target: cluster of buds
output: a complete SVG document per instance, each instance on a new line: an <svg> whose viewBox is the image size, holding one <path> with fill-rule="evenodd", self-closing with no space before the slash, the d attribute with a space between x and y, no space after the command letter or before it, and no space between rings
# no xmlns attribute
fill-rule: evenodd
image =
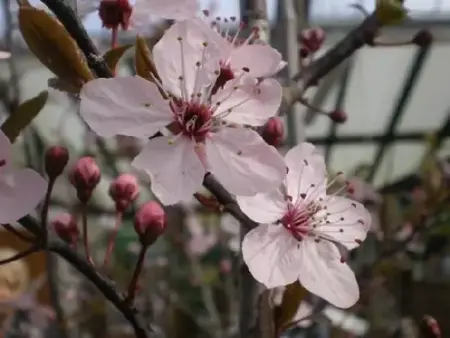
<svg viewBox="0 0 450 338"><path fill-rule="evenodd" d="M300 51L299 51L301 59L305 58L317 52L322 46L325 40L326 36L325 32L320 28L309 28L304 30L299 34L298 38L300 45Z"/></svg>

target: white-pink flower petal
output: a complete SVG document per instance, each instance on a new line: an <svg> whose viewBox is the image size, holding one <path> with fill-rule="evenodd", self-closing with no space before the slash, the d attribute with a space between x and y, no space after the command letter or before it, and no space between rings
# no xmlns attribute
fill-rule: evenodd
<svg viewBox="0 0 450 338"><path fill-rule="evenodd" d="M300 256L295 254L298 250L297 248L298 242L281 226L262 224L255 228L245 235L242 244L242 253L244 261L248 267L250 272L257 281L263 284L268 288L272 288L289 284L297 280L299 273Z"/></svg>
<svg viewBox="0 0 450 338"><path fill-rule="evenodd" d="M325 196L327 183L325 162L322 156L312 144L303 142L289 150L285 157L286 163L289 169L286 178L286 184L287 192L293 199L294 204L299 199L303 199L304 196L309 201Z"/></svg>
<svg viewBox="0 0 450 338"><path fill-rule="evenodd" d="M354 305L359 298L359 288L354 274L350 267L345 263L341 262L341 258L339 250L333 243L323 240L318 243L310 238L306 238L299 246L297 257L300 257L299 272L299 280L302 285L311 292L326 300L337 307L342 308L348 308Z"/></svg>
<svg viewBox="0 0 450 338"><path fill-rule="evenodd" d="M4 59L2 60L8 59L12 56L11 55L9 52L4 51L0 51L0 60Z"/></svg>
<svg viewBox="0 0 450 338"><path fill-rule="evenodd" d="M283 159L274 147L267 145L259 135L253 130L242 128L223 128L218 132L212 134L206 141L206 149L208 165L208 169L214 174L230 193L243 196L251 196L261 192L266 192L278 188L286 174L286 167Z"/></svg>
<svg viewBox="0 0 450 338"><path fill-rule="evenodd" d="M268 45L260 44L248 44L246 45L240 46L233 49L228 60L233 70L240 71L245 67L249 69L249 75L259 78L271 76L276 73L282 61L282 56L277 50Z"/></svg>
<svg viewBox="0 0 450 338"><path fill-rule="evenodd" d="M317 225L315 230L323 234L328 238L332 239L344 245L347 249L351 250L359 246L366 237L371 225L371 216L368 210L360 203L341 196L329 196L320 204L326 207L326 209L320 211L315 215L319 219L326 216L327 223L324 221Z"/></svg>
<svg viewBox="0 0 450 338"><path fill-rule="evenodd" d="M215 103L220 102L216 115L220 116L224 115L224 120L231 123L244 124L254 126L260 126L267 122L269 118L275 116L280 106L282 97L282 89L279 83L274 79L266 79L257 85L257 81L252 77L244 75L237 85L232 79L226 83L223 88L216 93L211 100Z"/></svg>
<svg viewBox="0 0 450 338"><path fill-rule="evenodd" d="M281 193L280 189L275 189L267 193L259 193L253 196L237 196L236 199L239 206L244 213L254 221L260 223L274 223L282 218L287 209L287 204L282 193Z"/></svg>
<svg viewBox="0 0 450 338"><path fill-rule="evenodd" d="M5 161L4 166L9 166L9 161L11 158L11 144L9 139L0 129L0 161Z"/></svg>
<svg viewBox="0 0 450 338"><path fill-rule="evenodd" d="M29 169L14 171L10 168L6 169L4 168L0 172L0 223L3 224L13 223L24 216L33 211L45 195L47 187L47 183L36 171Z"/></svg>
<svg viewBox="0 0 450 338"><path fill-rule="evenodd" d="M174 23L153 48L153 59L159 75L166 90L178 97L182 97L188 100L191 98L191 94L198 93L200 89L210 85L217 77L216 71L220 69L219 63L220 53L215 44L209 43L207 34L199 26L195 20L186 20Z"/></svg>
<svg viewBox="0 0 450 338"><path fill-rule="evenodd" d="M173 120L173 115L170 109L168 102L164 100L157 89L156 85L138 76L129 76L107 79L99 79L93 80L84 85L80 94L81 99L80 108L80 114L92 129L101 136L106 137L110 137L118 134L143 138L148 138L167 125Z"/></svg>
<svg viewBox="0 0 450 338"><path fill-rule="evenodd" d="M149 174L151 181L151 188L156 197L165 205L170 205L178 203L179 201L191 199L193 194L201 187L202 181L205 174L205 170L200 160L195 151L193 143L189 140L180 137L174 143L170 142L170 137L158 137L150 141L133 161L131 165L138 169L144 170Z"/></svg>

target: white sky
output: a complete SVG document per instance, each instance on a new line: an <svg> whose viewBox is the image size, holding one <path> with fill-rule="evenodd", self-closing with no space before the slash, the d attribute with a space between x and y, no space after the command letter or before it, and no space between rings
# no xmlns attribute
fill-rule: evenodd
<svg viewBox="0 0 450 338"><path fill-rule="evenodd" d="M355 3L359 3L369 10L373 10L374 6L375 0L312 0L311 14L313 19L324 19L328 21L334 17L339 19L343 19L357 15L361 15L348 5ZM435 13L443 14L443 12L450 12L450 0L406 0L405 4L410 9L412 14L423 15L431 15ZM239 0L216 0L218 7L218 15L226 17L233 16L239 17L240 13L239 8ZM94 13L87 18L86 25L89 31L97 31L101 30L101 25L98 16ZM274 19L276 7L276 0L268 0L269 14L270 19ZM202 8L207 8L210 2L215 0L199 0ZM2 9L0 9L0 35L3 31L3 16ZM38 0L31 0L32 5L40 2Z"/></svg>

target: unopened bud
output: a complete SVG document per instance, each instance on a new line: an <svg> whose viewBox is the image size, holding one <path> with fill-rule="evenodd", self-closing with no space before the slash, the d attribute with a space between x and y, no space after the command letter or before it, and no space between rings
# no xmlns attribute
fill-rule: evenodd
<svg viewBox="0 0 450 338"><path fill-rule="evenodd" d="M206 196L200 193L194 193L193 197L194 196L198 202L207 208L212 210L214 211L221 212L222 210L222 206L219 202L215 196Z"/></svg>
<svg viewBox="0 0 450 338"><path fill-rule="evenodd" d="M135 176L128 174L122 174L115 179L110 185L109 190L109 195L114 201L116 205L116 210L119 212L124 212L129 206L132 203L136 200L139 195L139 189L138 182Z"/></svg>
<svg viewBox="0 0 450 338"><path fill-rule="evenodd" d="M442 335L441 330L437 321L437 320L430 316L426 315L422 320L420 324L420 328L422 335L423 338L442 338Z"/></svg>
<svg viewBox="0 0 450 338"><path fill-rule="evenodd" d="M136 213L134 221L134 227L136 232L139 236L140 241L142 245L148 246L154 243L161 234L165 231L166 225L166 217L164 209L160 205L160 204L154 201L150 201L140 207Z"/></svg>
<svg viewBox="0 0 450 338"><path fill-rule="evenodd" d="M101 0L99 6L99 15L102 22L103 27L110 29L117 29L120 25L124 30L128 29L130 17L132 13L132 7L128 0Z"/></svg>
<svg viewBox="0 0 450 338"><path fill-rule="evenodd" d="M95 161L92 157L83 157L77 161L69 175L70 181L77 191L77 195L79 200L83 203L87 203L91 197L93 191L96 187L100 181L101 177L101 173L100 169Z"/></svg>
<svg viewBox="0 0 450 338"><path fill-rule="evenodd" d="M222 259L219 264L220 267L220 271L224 274L229 274L232 270L232 262L228 259Z"/></svg>
<svg viewBox="0 0 450 338"><path fill-rule="evenodd" d="M432 43L433 39L431 32L425 29L421 29L420 31L416 33L412 40L413 43L421 47L425 47L430 45Z"/></svg>
<svg viewBox="0 0 450 338"><path fill-rule="evenodd" d="M276 147L280 145L284 138L284 128L283 121L278 117L271 117L266 123L263 127L261 135L265 142L271 145Z"/></svg>
<svg viewBox="0 0 450 338"><path fill-rule="evenodd" d="M71 215L67 213L60 214L51 221L51 224L55 232L61 239L70 244L74 244L77 242L79 235L79 230L75 218Z"/></svg>
<svg viewBox="0 0 450 338"><path fill-rule="evenodd" d="M333 122L338 123L345 123L347 119L347 114L342 110L335 110L328 115Z"/></svg>
<svg viewBox="0 0 450 338"><path fill-rule="evenodd" d="M69 158L69 154L67 148L60 146L52 146L46 151L45 156L45 170L49 178L54 180L61 175L68 162Z"/></svg>
<svg viewBox="0 0 450 338"><path fill-rule="evenodd" d="M311 52L314 53L318 51L321 48L326 36L324 31L320 28L311 28L303 30L299 36L300 43L307 49Z"/></svg>
<svg viewBox="0 0 450 338"><path fill-rule="evenodd" d="M303 59L309 56L310 55L310 51L305 47L301 46L299 52L299 56L302 60Z"/></svg>

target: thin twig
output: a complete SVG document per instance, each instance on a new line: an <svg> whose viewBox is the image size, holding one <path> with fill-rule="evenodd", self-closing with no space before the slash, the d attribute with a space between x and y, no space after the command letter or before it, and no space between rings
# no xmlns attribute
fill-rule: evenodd
<svg viewBox="0 0 450 338"><path fill-rule="evenodd" d="M25 235L27 234L22 233L9 224L2 224L2 225L5 229L6 230L22 240L29 243L33 243L34 241L34 240L31 236Z"/></svg>
<svg viewBox="0 0 450 338"><path fill-rule="evenodd" d="M0 261L0 265L2 265L10 263L24 258L35 252L39 251L39 248L35 245L26 250L18 253L8 258L1 260Z"/></svg>
<svg viewBox="0 0 450 338"><path fill-rule="evenodd" d="M101 274L80 255L63 242L57 238L49 238L48 246L48 250L54 252L63 258L95 285L100 292L119 310L132 326L135 332L136 338L147 338L151 337L152 331L148 322L138 311L133 305L127 302L125 296L120 293L116 288L113 282ZM25 229L37 236L41 236L41 230L37 221L30 216L26 216L18 221Z"/></svg>

